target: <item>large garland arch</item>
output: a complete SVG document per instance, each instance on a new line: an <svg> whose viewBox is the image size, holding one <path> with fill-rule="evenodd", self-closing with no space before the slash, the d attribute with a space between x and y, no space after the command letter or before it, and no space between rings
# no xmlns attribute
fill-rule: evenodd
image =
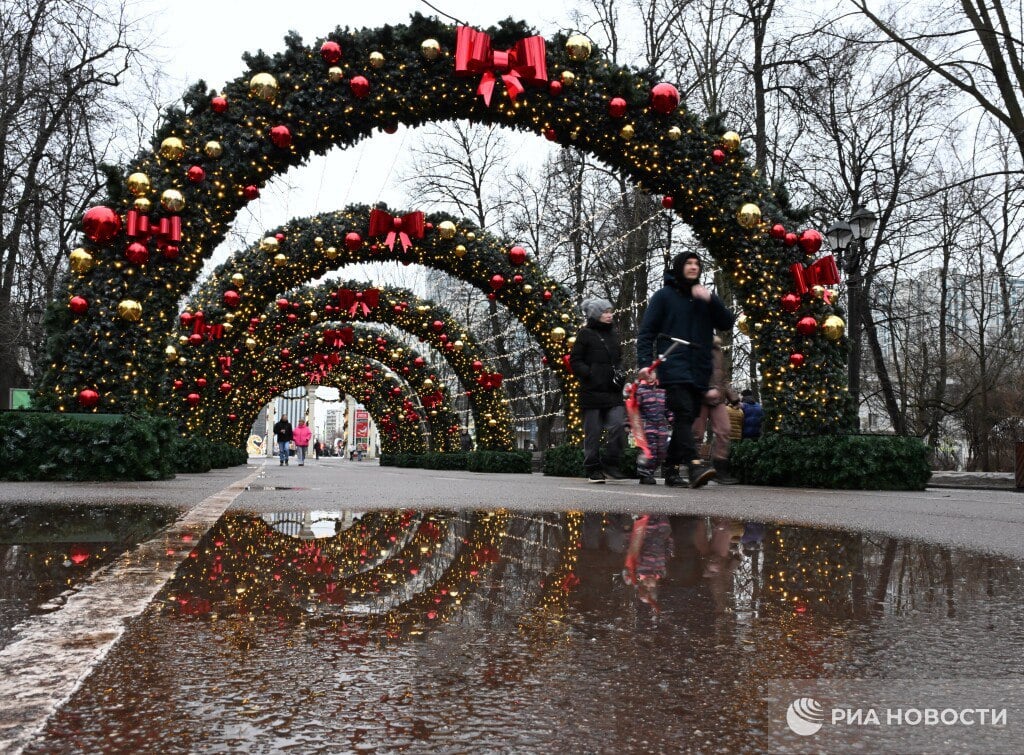
<svg viewBox="0 0 1024 755"><path fill-rule="evenodd" d="M515 447L508 397L497 374L487 369L483 351L447 310L404 289L393 287L375 288L377 304L349 312L338 312L336 294L342 290L363 294L369 287L354 281L337 281L288 291L268 305L263 313L216 339L196 338L195 314L183 319L177 345L168 347L169 362L165 380L165 402L162 411L189 418L196 404L203 409L200 418L188 420L191 427L212 437L235 437L239 431L224 408L226 395L236 396L233 386L223 393L216 391L213 376L227 379L233 375L265 381L269 379L270 355L289 348L288 360L316 356L324 330L335 331L334 342L342 340L338 331L361 322L378 323L400 329L430 345L448 363L466 391L476 422L477 446L482 449L511 450ZM376 353L368 353L400 373L423 372L417 384L422 386L431 368L425 359L418 365L419 354L379 333L389 344L364 344ZM203 384L199 402L190 405L184 400L201 380ZM380 359L399 349L403 353L392 362ZM340 314L347 315L344 321L333 320ZM361 345L354 339L357 352Z"/></svg>
<svg viewBox="0 0 1024 755"><path fill-rule="evenodd" d="M815 254L822 240L818 232L795 233L795 222L762 179L745 163L737 135L709 133L679 101L675 87L657 81L653 74L620 67L594 53L588 40L558 36L546 43L521 22L506 22L486 35L417 15L407 25L355 31L337 29L312 48L290 34L283 53L246 56L250 70L211 96L201 83L184 95L184 109L170 114L154 140L154 149L133 161L126 184L111 189L108 208L90 209L85 220L86 240L76 252L66 303L75 310L51 319L53 363L40 385L39 401L61 410L88 409L114 411L151 407L159 393L149 370L158 363L174 309L242 207L274 176L333 146L348 147L381 128L463 118L528 131L596 156L651 192L660 193L732 279L752 328L750 334L761 371L770 428L796 432L823 432L842 426L847 401L843 325L831 296L813 296L804 280L804 254Z"/></svg>

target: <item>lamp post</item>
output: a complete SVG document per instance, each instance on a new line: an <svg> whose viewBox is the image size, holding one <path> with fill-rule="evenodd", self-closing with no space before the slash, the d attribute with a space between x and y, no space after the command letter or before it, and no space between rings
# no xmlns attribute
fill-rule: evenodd
<svg viewBox="0 0 1024 755"><path fill-rule="evenodd" d="M836 252L847 278L848 300L847 314L849 341L848 368L848 389L858 408L860 395L861 339L864 299L861 270L867 251L867 241L873 234L877 220L873 212L861 206L856 206L848 221L838 221L827 230L825 235L831 248Z"/></svg>

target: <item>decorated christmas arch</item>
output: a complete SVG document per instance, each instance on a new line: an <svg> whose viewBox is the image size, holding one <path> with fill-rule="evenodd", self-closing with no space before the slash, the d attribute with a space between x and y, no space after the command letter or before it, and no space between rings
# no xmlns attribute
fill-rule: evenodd
<svg viewBox="0 0 1024 755"><path fill-rule="evenodd" d="M152 148L133 161L122 184L111 189L108 206L89 209L84 219L85 241L72 255L73 272L61 315L51 319L53 365L40 385L39 402L61 410L120 411L153 407L158 399L157 368L179 302L242 208L273 177L330 148L350 146L380 129L458 119L524 130L593 155L653 193L682 218L731 279L743 308L764 382L762 393L773 429L816 433L840 427L845 407L845 345L839 313L825 288L837 280L834 266L820 260L805 268L821 244L820 234L809 229L801 233L760 176L747 165L736 133L709 133L686 108L673 85L607 61L580 35L543 40L522 23L508 21L487 33L415 15L408 25L354 31L338 29L310 47L291 34L282 53L248 55L249 71L213 94L200 84L185 94L183 109L169 115Z"/></svg>
<svg viewBox="0 0 1024 755"><path fill-rule="evenodd" d="M509 450L515 448L509 404L501 375L487 368L484 353L447 310L404 289L389 287L377 289L351 280L300 288L280 294L262 313L228 330L208 323L204 310L182 312L177 345L167 346L164 412L187 418L191 430L212 436L236 438L246 425L238 423L241 413L234 409L239 394L232 379L271 385L281 382L280 374L297 370L296 379L306 383L322 379L318 374L343 354L362 354L380 361L421 390L421 399L428 412L435 410L436 390L423 387L437 382L437 370L426 358L380 331L369 331L355 323L372 322L397 327L431 346L444 359L463 386L474 415L478 449ZM447 424L447 434L456 441L459 434L458 421ZM264 392L243 399L258 407Z"/></svg>

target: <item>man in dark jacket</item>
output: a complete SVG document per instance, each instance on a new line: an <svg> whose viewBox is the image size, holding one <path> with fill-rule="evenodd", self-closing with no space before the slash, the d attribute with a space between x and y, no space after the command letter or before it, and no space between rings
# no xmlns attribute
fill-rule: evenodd
<svg viewBox="0 0 1024 755"><path fill-rule="evenodd" d="M715 476L715 469L704 466L698 456L691 427L699 411L703 393L708 390L712 369L712 351L714 330L730 330L735 318L719 298L699 283L703 264L695 252L677 254L672 263L671 271L665 275L665 285L651 297L640 327L637 342L638 365L652 364L657 351L664 351L671 343L669 337L681 338L693 345L677 347L657 369L656 378L646 366L640 372L640 379L654 380L666 390L666 404L675 416L671 435L663 472L667 486L682 486L686 484L679 473L679 464L687 463L690 487L700 487Z"/></svg>
<svg viewBox="0 0 1024 755"><path fill-rule="evenodd" d="M287 465L289 458L289 444L293 439L293 429L286 415L282 417L273 427L273 431L277 445L279 454L280 465Z"/></svg>
<svg viewBox="0 0 1024 755"><path fill-rule="evenodd" d="M764 412L762 407L757 401L751 389L743 389L741 396L741 408L743 412L743 416L742 439L755 439L760 438L762 431L762 425Z"/></svg>
<svg viewBox="0 0 1024 755"><path fill-rule="evenodd" d="M583 415L584 437L584 466L589 482L604 483L606 478L623 479L619 467L625 444L625 411L622 394L623 383L616 383L615 373L621 362L621 348L613 324L613 307L606 299L587 299L581 308L588 321L578 333L570 355L570 367L580 383L580 404ZM607 432L602 464L601 436Z"/></svg>

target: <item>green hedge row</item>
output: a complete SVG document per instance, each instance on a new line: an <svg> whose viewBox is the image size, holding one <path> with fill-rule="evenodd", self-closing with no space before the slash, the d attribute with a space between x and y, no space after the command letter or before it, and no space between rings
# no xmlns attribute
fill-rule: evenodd
<svg viewBox="0 0 1024 755"><path fill-rule="evenodd" d="M917 438L895 436L835 435L800 437L769 435L757 440L738 441L731 444L731 470L742 482L749 484L794 487L877 490L923 490L931 475L927 446Z"/></svg>
<svg viewBox="0 0 1024 755"><path fill-rule="evenodd" d="M583 449L580 445L567 444L554 447L544 452L542 464L543 475L567 477L585 477L583 462ZM619 470L625 477L636 478L636 462L639 452L639 448L629 447L624 452L620 461Z"/></svg>
<svg viewBox="0 0 1024 755"><path fill-rule="evenodd" d="M465 470L474 472L497 473L530 473L532 454L526 451L492 451L482 450L471 452L437 453L415 454L408 453L384 454L380 455L380 465L407 468L420 468L440 470Z"/></svg>
<svg viewBox="0 0 1024 755"><path fill-rule="evenodd" d="M211 468L244 464L248 458L243 450L199 438L182 439L177 432L177 423L172 419L142 415L84 415L17 411L0 413L0 479L14 481L94 481L171 479L176 472L204 472Z"/></svg>

